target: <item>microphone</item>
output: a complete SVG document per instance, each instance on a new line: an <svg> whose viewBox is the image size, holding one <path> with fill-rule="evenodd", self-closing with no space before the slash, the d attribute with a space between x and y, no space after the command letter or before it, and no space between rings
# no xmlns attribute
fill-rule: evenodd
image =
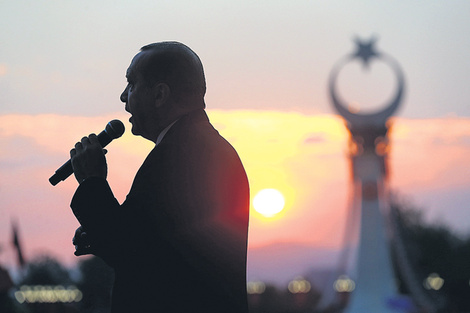
<svg viewBox="0 0 470 313"><path fill-rule="evenodd" d="M101 133L97 135L98 140L100 144L103 148L109 144L113 140L122 136L125 130L124 124L119 120L112 120L106 125L105 129ZM61 181L63 181L69 177L73 172L73 169L70 158L66 163L63 164L60 168L56 170L55 174L50 177L49 181L53 186L57 185Z"/></svg>

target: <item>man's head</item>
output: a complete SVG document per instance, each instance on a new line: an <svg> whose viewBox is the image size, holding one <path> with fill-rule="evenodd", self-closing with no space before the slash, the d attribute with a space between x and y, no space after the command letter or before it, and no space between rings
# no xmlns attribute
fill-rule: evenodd
<svg viewBox="0 0 470 313"><path fill-rule="evenodd" d="M199 58L189 47L177 42L161 42L148 45L141 48L141 52L136 55L127 71L128 84L121 95L121 101L126 102L126 111L132 114L130 121L133 125L132 132L136 135L140 135L154 142L160 131L177 118L191 111L205 107L204 100L206 85L202 63Z"/></svg>
<svg viewBox="0 0 470 313"><path fill-rule="evenodd" d="M147 65L143 70L144 78L151 83L162 81L167 83L176 97L181 99L188 98L197 101L204 97L206 90L206 83L202 64L197 54L185 45L178 42L162 42L147 45L141 48L141 52L148 52L147 57Z"/></svg>

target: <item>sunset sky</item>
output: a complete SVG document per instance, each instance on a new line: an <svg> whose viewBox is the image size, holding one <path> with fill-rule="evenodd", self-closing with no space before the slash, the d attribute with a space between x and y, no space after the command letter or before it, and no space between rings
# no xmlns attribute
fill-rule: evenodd
<svg viewBox="0 0 470 313"><path fill-rule="evenodd" d="M213 124L237 149L249 177L252 196L263 188L274 188L284 193L286 208L273 218L267 218L252 210L249 243L251 248L278 242L292 242L325 247L339 247L343 233L349 193L349 164L346 156L348 136L344 123L332 108L327 91L328 74L339 59L355 51L354 38L377 38L376 48L397 60L405 73L406 93L391 130L390 185L394 191L423 210L428 220L444 222L460 233L468 235L470 224L470 90L467 85L470 80L470 1L321 1L317 0L281 1L46 1L0 1L0 172L0 263L12 265L15 261L11 244L11 221L17 221L27 259L42 253L50 253L68 264L75 262L71 239L78 224L69 209L70 199L78 183L72 178L52 188L47 179L68 157L68 150L84 135L100 132L108 121L117 118L124 122L128 131L108 148L109 181L119 201L124 200L136 171L153 144L130 134L129 116L118 98L126 83L125 72L132 58L143 45L156 41L175 40L185 43L198 53L205 67L208 89L206 99L208 114ZM338 82L343 97L358 104L363 110L376 108L393 96L396 81L390 69L376 59L367 73L358 64L351 64Z"/></svg>

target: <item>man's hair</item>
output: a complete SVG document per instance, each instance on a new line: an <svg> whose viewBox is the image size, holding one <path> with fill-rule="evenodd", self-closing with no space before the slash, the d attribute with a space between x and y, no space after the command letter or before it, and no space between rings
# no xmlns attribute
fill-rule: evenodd
<svg viewBox="0 0 470 313"><path fill-rule="evenodd" d="M141 48L142 52L150 52L146 57L145 64L141 69L144 77L149 83L164 82L168 84L174 96L178 99L189 98L195 100L203 100L206 90L206 85L204 72L202 62L194 51L182 43L173 42L160 42L147 45Z"/></svg>

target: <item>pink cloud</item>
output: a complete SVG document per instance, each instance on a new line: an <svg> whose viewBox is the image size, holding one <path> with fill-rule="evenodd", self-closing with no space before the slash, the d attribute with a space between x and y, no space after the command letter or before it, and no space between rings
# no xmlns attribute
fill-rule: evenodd
<svg viewBox="0 0 470 313"><path fill-rule="evenodd" d="M224 136L235 146L245 164L253 193L262 188L269 188L268 184L275 184L291 199L285 199L288 206L280 219L270 221L253 214L250 227L250 247L258 246L277 241L290 241L335 247L340 244L348 205L349 183L349 165L346 158L347 133L343 123L338 117L329 115L318 116L272 111L209 111L210 118ZM43 251L55 255L70 264L76 260L70 240L78 224L69 208L70 199L77 185L73 177L53 188L47 180L59 165L68 159L69 150L83 135L101 131L109 120L119 118L125 121L128 117L126 113L95 117L82 117L51 115L0 115L0 171L0 243L4 248L0 256L0 262L14 264L14 255L10 243L10 220L14 217L18 220L26 256L31 257ZM390 160L391 184L393 188L428 206L429 191L436 195L442 194L442 202L451 196L462 202L470 197L456 193L470 188L470 119L458 118L444 118L428 120L397 119L392 130L392 147ZM111 144L108 149L109 181L119 201L124 200L136 171L153 144L135 137L127 130L124 136ZM461 216L459 209L455 208L454 216Z"/></svg>

